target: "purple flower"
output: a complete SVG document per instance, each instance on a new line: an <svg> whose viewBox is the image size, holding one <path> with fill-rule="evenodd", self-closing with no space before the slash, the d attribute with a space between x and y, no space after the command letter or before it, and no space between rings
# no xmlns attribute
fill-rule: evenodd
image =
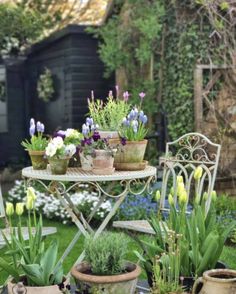
<svg viewBox="0 0 236 294"><path fill-rule="evenodd" d="M139 96L142 101L146 95L144 92L140 92L142 93L139 93Z"/></svg>
<svg viewBox="0 0 236 294"><path fill-rule="evenodd" d="M93 144L92 143L92 138L85 138L85 139L81 141L82 146L89 145Z"/></svg>
<svg viewBox="0 0 236 294"><path fill-rule="evenodd" d="M113 97L113 92L110 90L108 95L109 97Z"/></svg>
<svg viewBox="0 0 236 294"><path fill-rule="evenodd" d="M101 137L99 133L100 132L97 132L95 131L92 137L95 142L99 140L100 138L101 140Z"/></svg>
<svg viewBox="0 0 236 294"><path fill-rule="evenodd" d="M34 136L35 132L35 124L32 124L29 129L29 133L31 137Z"/></svg>
<svg viewBox="0 0 236 294"><path fill-rule="evenodd" d="M37 132L43 133L45 129L44 123L43 125L39 120L36 125L37 127Z"/></svg>
<svg viewBox="0 0 236 294"><path fill-rule="evenodd" d="M88 126L85 124L83 124L82 127L82 133L85 137L89 132L89 126Z"/></svg>
<svg viewBox="0 0 236 294"><path fill-rule="evenodd" d="M94 123L92 118L88 117L87 119L86 117L86 124L90 126L92 126Z"/></svg>
<svg viewBox="0 0 236 294"><path fill-rule="evenodd" d="M126 101L127 102L129 98L130 94L129 95L128 91L124 92L123 95L124 101Z"/></svg>
<svg viewBox="0 0 236 294"><path fill-rule="evenodd" d="M125 119L124 117L122 122L125 126L129 126L130 125L130 121L125 117Z"/></svg>
<svg viewBox="0 0 236 294"><path fill-rule="evenodd" d="M146 124L148 120L147 116L145 114L142 118L142 120L140 119L144 125L145 124Z"/></svg>
<svg viewBox="0 0 236 294"><path fill-rule="evenodd" d="M30 121L30 126L35 125L35 121L34 118L31 118Z"/></svg>
<svg viewBox="0 0 236 294"><path fill-rule="evenodd" d="M116 97L119 97L119 86L117 85L115 86L116 90Z"/></svg>
<svg viewBox="0 0 236 294"><path fill-rule="evenodd" d="M121 143L123 146L126 145L126 138L122 137L121 139Z"/></svg>
<svg viewBox="0 0 236 294"><path fill-rule="evenodd" d="M66 137L66 132L62 130L58 130L60 131L54 133L53 137L61 137L64 141L65 135Z"/></svg>

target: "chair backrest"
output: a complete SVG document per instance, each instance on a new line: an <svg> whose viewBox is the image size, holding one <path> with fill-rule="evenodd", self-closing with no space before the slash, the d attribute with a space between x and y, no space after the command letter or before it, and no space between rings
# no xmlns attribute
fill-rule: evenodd
<svg viewBox="0 0 236 294"><path fill-rule="evenodd" d="M202 195L204 191L207 193L206 212L209 209L211 200L211 194L214 188L217 170L219 161L221 145L212 143L208 138L201 134L197 133L189 133L184 135L175 141L167 143L165 157L160 158L160 163L163 167L163 173L161 197L161 210L168 210L168 206L166 204L166 200L170 191L171 187L173 187L175 205L177 202L177 188L176 177L179 175L183 176L185 185L188 195L188 203L192 193L199 195ZM195 169L199 166L201 166L203 170L202 176L197 185L194 178ZM196 192L192 192L194 187Z"/></svg>

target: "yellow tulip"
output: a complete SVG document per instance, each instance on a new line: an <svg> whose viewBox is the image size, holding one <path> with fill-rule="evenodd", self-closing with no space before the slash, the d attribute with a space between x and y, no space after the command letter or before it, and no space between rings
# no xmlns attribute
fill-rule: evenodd
<svg viewBox="0 0 236 294"><path fill-rule="evenodd" d="M194 174L194 178L195 180L199 180L202 176L203 172L203 170L201 166L199 166L195 169Z"/></svg>
<svg viewBox="0 0 236 294"><path fill-rule="evenodd" d="M179 203L182 204L186 204L188 199L188 195L186 190L182 190L179 195Z"/></svg>
<svg viewBox="0 0 236 294"><path fill-rule="evenodd" d="M174 195L174 187L172 186L170 190L170 194L173 195Z"/></svg>
<svg viewBox="0 0 236 294"><path fill-rule="evenodd" d="M181 176L177 176L177 184L185 182L183 180L183 177Z"/></svg>
<svg viewBox="0 0 236 294"><path fill-rule="evenodd" d="M28 210L32 210L34 207L34 205L35 201L34 201L33 197L27 197L26 203L26 207Z"/></svg>
<svg viewBox="0 0 236 294"><path fill-rule="evenodd" d="M211 194L211 198L213 202L216 202L217 198L217 194L215 190L213 190Z"/></svg>
<svg viewBox="0 0 236 294"><path fill-rule="evenodd" d="M27 190L27 198L30 197L28 198L33 198L34 202L35 201L37 197L36 198L35 189L32 187L28 187Z"/></svg>
<svg viewBox="0 0 236 294"><path fill-rule="evenodd" d="M8 216L12 216L14 213L14 207L12 203L8 202L6 202L6 215Z"/></svg>
<svg viewBox="0 0 236 294"><path fill-rule="evenodd" d="M160 200L161 196L161 194L159 190L157 190L156 193L155 198L157 202Z"/></svg>
<svg viewBox="0 0 236 294"><path fill-rule="evenodd" d="M178 183L177 188L177 195L180 196L181 192L184 191L185 191L185 186L183 182L179 182L181 183Z"/></svg>
<svg viewBox="0 0 236 294"><path fill-rule="evenodd" d="M172 195L170 194L169 193L168 200L168 201L170 205L174 205L174 200Z"/></svg>
<svg viewBox="0 0 236 294"><path fill-rule="evenodd" d="M16 213L19 217L20 216L23 214L24 210L24 203L17 203L16 206Z"/></svg>

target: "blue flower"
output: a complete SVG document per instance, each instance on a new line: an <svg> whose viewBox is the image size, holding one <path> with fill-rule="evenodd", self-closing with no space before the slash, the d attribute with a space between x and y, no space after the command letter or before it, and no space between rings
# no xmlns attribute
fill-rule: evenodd
<svg viewBox="0 0 236 294"><path fill-rule="evenodd" d="M35 128L36 130L35 125L36 124L32 124L29 129L29 133L31 137L34 136L35 132Z"/></svg>

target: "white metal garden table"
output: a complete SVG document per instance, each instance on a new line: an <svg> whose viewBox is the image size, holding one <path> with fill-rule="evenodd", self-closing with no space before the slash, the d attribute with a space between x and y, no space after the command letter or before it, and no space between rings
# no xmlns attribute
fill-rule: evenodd
<svg viewBox="0 0 236 294"><path fill-rule="evenodd" d="M91 172L86 172L79 168L69 168L66 175L52 175L49 168L46 170L35 170L31 167L27 167L22 170L22 175L27 186L33 185L35 182L39 183L49 192L59 199L61 203L69 214L76 225L78 229L78 231L68 246L58 262L58 266L61 264L73 248L81 235L88 236L89 234L93 234L94 238L98 237L106 227L110 220L115 214L127 195L130 194L137 195L146 191L150 193L151 191L151 183L155 181L156 177L156 168L148 165L145 170L139 171L115 171L115 173L111 175L96 175ZM95 188L99 194L99 201L90 214L87 221L83 215L71 201L69 192L79 187L82 184L88 184ZM98 228L94 231L89 224L97 211L102 204L107 198L113 199L113 206L110 212L106 216ZM117 182L120 187L118 194L113 193L112 188ZM77 263L82 261L84 257L84 253L83 251L76 262Z"/></svg>

